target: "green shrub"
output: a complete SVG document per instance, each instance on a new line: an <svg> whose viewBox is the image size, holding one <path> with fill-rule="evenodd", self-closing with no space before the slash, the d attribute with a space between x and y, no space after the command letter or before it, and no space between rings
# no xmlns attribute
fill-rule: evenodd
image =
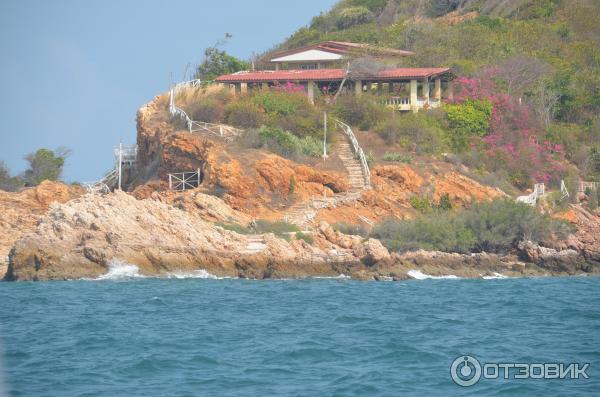
<svg viewBox="0 0 600 397"><path fill-rule="evenodd" d="M520 240L528 240L536 242L541 242L548 238L551 234L555 234L559 237L565 237L570 230L567 224L553 219L549 216L540 214L532 206L515 202L511 199L497 199L489 203L477 203L469 210L463 212L466 224L473 232L477 240L474 250L479 251L485 251L504 252Z"/></svg>
<svg viewBox="0 0 600 397"><path fill-rule="evenodd" d="M189 115L192 120L196 121L200 121L212 123L219 123L223 120L224 114L224 106L222 102L220 102L213 98L207 98L191 106L192 108Z"/></svg>
<svg viewBox="0 0 600 397"><path fill-rule="evenodd" d="M600 148L594 147L590 149L589 156L589 163L588 167L590 176L595 180L600 181Z"/></svg>
<svg viewBox="0 0 600 397"><path fill-rule="evenodd" d="M475 136L483 136L487 134L489 126L493 106L491 102L483 100L466 99L462 104L450 104L443 106L449 121L449 126L451 130L450 138L456 151L462 151L466 149L470 137Z"/></svg>
<svg viewBox="0 0 600 397"><path fill-rule="evenodd" d="M291 132L300 137L309 136L318 136L321 132L321 126L320 115L316 107L310 104L307 98L303 93L272 90L263 90L253 95L252 99L255 105L265 113L266 117L265 123L270 126L274 127L278 127Z"/></svg>
<svg viewBox="0 0 600 397"><path fill-rule="evenodd" d="M295 225L282 221L278 221L256 220L254 223L254 229L255 233L260 234L272 233L281 238L288 240L290 240L290 234L301 232L300 228Z"/></svg>
<svg viewBox="0 0 600 397"><path fill-rule="evenodd" d="M452 104L446 105L444 109L450 122L450 127L456 129L465 131L470 134L474 135L483 136L486 134L489 128L489 123L492 112L493 106L491 102L484 100L478 100L468 99L460 104Z"/></svg>
<svg viewBox="0 0 600 397"><path fill-rule="evenodd" d="M357 235L362 237L366 237L369 235L369 231L364 225L360 224L355 225L342 222L333 223L332 227L334 230L344 234L351 235Z"/></svg>
<svg viewBox="0 0 600 397"><path fill-rule="evenodd" d="M434 115L424 112L416 114L410 113L401 115L382 121L374 129L389 145L398 143L405 147L409 147L418 153L427 154L431 154L438 153L447 147L446 140L446 134L442 128L441 121Z"/></svg>
<svg viewBox="0 0 600 397"><path fill-rule="evenodd" d="M294 194L295 190L295 188L296 184L294 174L290 175L290 180L289 185L288 194Z"/></svg>
<svg viewBox="0 0 600 397"><path fill-rule="evenodd" d="M358 6L352 7L345 8L339 11L337 16L337 20L336 24L339 29L345 29L358 24L362 24L367 23L374 19L374 14L367 8L363 6Z"/></svg>
<svg viewBox="0 0 600 397"><path fill-rule="evenodd" d="M15 176L11 176L8 168L4 161L0 161L0 190L11 191L16 191L23 187L25 183L20 177Z"/></svg>
<svg viewBox="0 0 600 397"><path fill-rule="evenodd" d="M383 159L384 161L393 162L400 162L404 163L409 164L412 162L412 157L408 155L402 153L394 152L387 152L383 155Z"/></svg>
<svg viewBox="0 0 600 397"><path fill-rule="evenodd" d="M224 223L218 222L214 225L221 227L226 230L232 231L237 233L246 235L248 234L252 234L252 231L248 228L238 224L234 223Z"/></svg>
<svg viewBox="0 0 600 397"><path fill-rule="evenodd" d="M417 219L404 221L393 219L388 219L374 228L372 236L381 240L386 247L393 250L404 251L422 249L464 253L469 252L506 252L516 245L519 241L528 240L539 243L544 241L553 235L563 239L571 230L565 222L554 220L550 216L539 214L533 207L507 199L497 199L493 201L475 204L472 208L459 211L431 212Z"/></svg>
<svg viewBox="0 0 600 397"><path fill-rule="evenodd" d="M468 253L476 241L472 231L468 229L462 220L451 215L444 215L436 214L431 216L423 217L410 221L402 221L395 219L389 219L375 226L371 236L380 240L389 250L404 252L421 249L451 252Z"/></svg>
<svg viewBox="0 0 600 397"><path fill-rule="evenodd" d="M254 103L264 111L268 115L275 115L279 116L292 114L304 107L310 106L306 97L299 93L291 93L272 90L262 90L254 95L253 98Z"/></svg>
<svg viewBox="0 0 600 397"><path fill-rule="evenodd" d="M595 210L598 208L600 199L600 190L594 191L587 189L586 190L586 194L588 198L588 205L591 210Z"/></svg>
<svg viewBox="0 0 600 397"><path fill-rule="evenodd" d="M280 128L268 127L265 126L260 129L260 137L262 142L262 146L287 158L296 158L304 156L309 157L320 157L323 151L323 144L320 139L317 139L310 136L299 138L293 134Z"/></svg>
<svg viewBox="0 0 600 397"><path fill-rule="evenodd" d="M436 207L436 208L440 210L445 211L451 210L453 206L448 193L444 193L440 198L440 200Z"/></svg>
<svg viewBox="0 0 600 397"><path fill-rule="evenodd" d="M296 232L295 237L298 240L303 240L307 243L309 244L313 244L314 243L314 239L311 235L303 233L304 232Z"/></svg>
<svg viewBox="0 0 600 397"><path fill-rule="evenodd" d="M423 198L416 196L414 196L410 198L410 203L413 208L422 213L426 213L431 212L432 208L432 204L430 200L428 198L424 197Z"/></svg>
<svg viewBox="0 0 600 397"><path fill-rule="evenodd" d="M386 117L386 113L391 114L386 108L376 102L376 99L366 93L360 96L350 95L344 95L339 97L334 107L334 114L343 121L353 126L357 126L363 130L368 130L374 127L378 121Z"/></svg>
<svg viewBox="0 0 600 397"><path fill-rule="evenodd" d="M225 115L228 124L243 128L257 128L263 123L264 119L263 114L259 108L253 103L249 101L240 100L229 104L225 107Z"/></svg>

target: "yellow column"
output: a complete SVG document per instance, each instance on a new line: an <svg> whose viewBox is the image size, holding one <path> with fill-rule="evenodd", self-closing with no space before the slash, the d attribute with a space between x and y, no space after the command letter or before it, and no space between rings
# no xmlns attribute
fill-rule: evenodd
<svg viewBox="0 0 600 397"><path fill-rule="evenodd" d="M229 90L231 94L232 95L236 95L236 88L235 84L229 84Z"/></svg>
<svg viewBox="0 0 600 397"><path fill-rule="evenodd" d="M422 84L423 84L423 95L425 99L425 104L429 104L430 96L430 85L429 80L430 79L426 78L425 79Z"/></svg>
<svg viewBox="0 0 600 397"><path fill-rule="evenodd" d="M269 86L267 82L263 82L261 85L262 89L266 90L267 88L268 90Z"/></svg>
<svg viewBox="0 0 600 397"><path fill-rule="evenodd" d="M363 88L363 84L362 80L357 80L355 83L355 94L356 96L360 96L362 94Z"/></svg>
<svg viewBox="0 0 600 397"><path fill-rule="evenodd" d="M241 83L240 86L240 90L241 94L247 94L248 90L248 84L246 83Z"/></svg>
<svg viewBox="0 0 600 397"><path fill-rule="evenodd" d="M410 83L410 106L412 111L416 113L417 111L418 113L417 98L417 80L411 80Z"/></svg>
<svg viewBox="0 0 600 397"><path fill-rule="evenodd" d="M441 80L440 78L436 78L435 80L434 95L434 99L441 102L442 96L441 84Z"/></svg>
<svg viewBox="0 0 600 397"><path fill-rule="evenodd" d="M312 81L308 81L307 84L307 89L309 102L314 105L315 101L315 83Z"/></svg>

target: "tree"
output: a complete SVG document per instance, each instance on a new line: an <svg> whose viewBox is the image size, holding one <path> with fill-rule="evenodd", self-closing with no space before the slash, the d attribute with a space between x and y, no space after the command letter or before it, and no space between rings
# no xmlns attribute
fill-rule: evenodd
<svg viewBox="0 0 600 397"><path fill-rule="evenodd" d="M24 183L19 177L15 176L11 176L8 168L4 162L0 160L0 190L11 191L15 191L22 187Z"/></svg>
<svg viewBox="0 0 600 397"><path fill-rule="evenodd" d="M518 55L507 59L496 67L495 73L495 78L503 81L506 85L507 94L510 96L522 96L525 91L551 72L552 68L545 62L537 58L531 57L524 55Z"/></svg>
<svg viewBox="0 0 600 397"><path fill-rule="evenodd" d="M384 65L370 57L360 57L350 61L346 69L346 73L340 85L338 90L335 94L333 100L334 104L342 91L347 80L359 80L365 78L376 76L378 72L384 69Z"/></svg>
<svg viewBox="0 0 600 397"><path fill-rule="evenodd" d="M226 53L226 51L220 50L218 47L220 43L205 49L203 62L197 67L195 78L205 81L210 81L221 75L233 73L243 70L248 70L250 66L248 63Z"/></svg>
<svg viewBox="0 0 600 397"><path fill-rule="evenodd" d="M549 84L541 83L532 91L531 103L533 110L545 127L548 128L555 115L557 105L561 97L560 92L555 88L548 85Z"/></svg>
<svg viewBox="0 0 600 397"><path fill-rule="evenodd" d="M69 150L65 148L59 148L55 151L43 148L29 154L25 158L29 163L29 167L24 174L24 179L27 186L35 186L45 180L50 180L54 181L59 179L62 173L66 157L69 155Z"/></svg>

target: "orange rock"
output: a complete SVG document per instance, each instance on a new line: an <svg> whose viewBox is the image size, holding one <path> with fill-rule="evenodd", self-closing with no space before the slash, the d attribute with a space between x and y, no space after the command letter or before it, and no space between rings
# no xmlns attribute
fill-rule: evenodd
<svg viewBox="0 0 600 397"><path fill-rule="evenodd" d="M434 183L435 188L433 196L434 201L438 202L443 195L448 194L453 205L458 206L468 206L475 201L482 201L491 200L497 197L506 196L503 192L496 188L484 186L473 180L463 175L454 172L450 172L443 175L440 179L436 179Z"/></svg>

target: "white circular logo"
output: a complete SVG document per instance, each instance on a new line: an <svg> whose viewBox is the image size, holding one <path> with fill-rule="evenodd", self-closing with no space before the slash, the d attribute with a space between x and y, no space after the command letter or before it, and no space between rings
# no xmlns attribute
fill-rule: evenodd
<svg viewBox="0 0 600 397"><path fill-rule="evenodd" d="M471 386L477 383L481 377L482 373L481 365L477 359L471 356L458 356L453 362L450 370L452 379L457 385L465 387Z"/></svg>

